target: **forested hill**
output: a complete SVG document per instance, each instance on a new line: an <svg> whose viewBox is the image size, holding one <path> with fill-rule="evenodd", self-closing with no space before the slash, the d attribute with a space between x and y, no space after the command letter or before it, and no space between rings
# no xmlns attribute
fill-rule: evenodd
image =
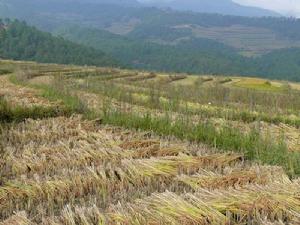
<svg viewBox="0 0 300 225"><path fill-rule="evenodd" d="M289 48L282 50L278 50L262 56L253 58L240 55L236 49L209 39L201 38L196 38L180 42L178 45L164 45L117 35L102 30L78 27L77 25L70 27L65 27L57 30L56 34L64 37L77 43L86 45L96 49L100 49L109 54L124 64L128 64L135 68L142 69L172 72L182 72L198 74L232 75L247 76L257 76L282 80L287 80L300 81L300 48Z"/></svg>
<svg viewBox="0 0 300 225"><path fill-rule="evenodd" d="M54 63L71 64L84 65L107 66L118 66L118 62L111 57L101 51L92 48L79 45L63 39L59 37L55 37L48 33L40 31L33 27L26 25L26 23L18 21L7 22L4 29L4 23L0 22L2 28L0 32L0 57L3 58L18 60L28 60L47 63Z"/></svg>
<svg viewBox="0 0 300 225"><path fill-rule="evenodd" d="M57 0L0 0L0 15L12 18L17 18L57 36L57 39L47 33L42 33L31 27L18 23L10 26L1 37L0 56L8 58L49 62L100 65L116 65L115 60L133 68L151 70L200 74L251 76L257 76L283 80L300 81L300 19L286 18L274 18L268 17L256 18L185 12L180 12L167 9L147 8L139 6L129 7L118 4L124 0L112 0L117 4L107 4L109 0L65 0L61 1ZM135 1L127 0L135 5Z"/></svg>

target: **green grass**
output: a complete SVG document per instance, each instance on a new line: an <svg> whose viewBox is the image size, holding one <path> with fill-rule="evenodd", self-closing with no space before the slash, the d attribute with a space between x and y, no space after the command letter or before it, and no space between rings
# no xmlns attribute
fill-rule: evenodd
<svg viewBox="0 0 300 225"><path fill-rule="evenodd" d="M30 107L12 106L7 103L3 98L0 98L0 123L22 122L23 121L28 118L35 119L54 117L61 116L70 116L72 112L64 107L60 108L56 107L44 107L38 106Z"/></svg>
<svg viewBox="0 0 300 225"><path fill-rule="evenodd" d="M6 69L0 69L0 75L4 75L12 73L12 70Z"/></svg>
<svg viewBox="0 0 300 225"><path fill-rule="evenodd" d="M143 116L130 113L112 112L106 111L102 117L103 123L113 125L134 129L149 131L149 130L163 136L174 136L180 139L200 143L204 143L221 151L232 151L242 153L245 155L246 159L260 162L264 164L282 166L290 176L300 176L300 154L298 153L289 152L286 145L282 142L276 143L263 139L258 131L254 130L248 134L243 134L235 129L227 127L217 130L211 123L203 123L193 124L185 119L179 119L174 122L167 116L159 118L150 116L150 114Z"/></svg>
<svg viewBox="0 0 300 225"><path fill-rule="evenodd" d="M41 96L53 102L57 101L61 101L64 106L65 107L66 107L68 111L70 111L74 113L85 114L88 110L87 108L77 96L73 96L69 93L63 90L60 90L52 86L42 85L40 85L35 87L42 90L42 92Z"/></svg>
<svg viewBox="0 0 300 225"><path fill-rule="evenodd" d="M55 117L60 116L70 116L75 113L82 114L88 114L88 111L84 104L80 101L78 97L71 95L64 87L64 82L57 81L57 83L60 83L60 86L54 85L29 85L30 87L41 90L41 96L53 102L59 101L60 104L56 106L48 106L50 107L40 106L26 107L16 106L12 107L2 98L0 98L0 122L19 122L23 121L28 118L34 119ZM25 79L20 79L16 76L13 73L10 77L10 81L14 84L24 86L28 85Z"/></svg>
<svg viewBox="0 0 300 225"><path fill-rule="evenodd" d="M63 107L65 111L74 113L83 114L87 115L91 113L87 108L85 104L76 96L72 95L68 89L65 80L60 77L59 77L55 79L53 84L45 85L31 85L27 84L26 80L19 79L17 76L11 75L10 77L10 81L15 84L17 85L28 86L36 89L41 90L41 92L40 96L47 99L52 102L56 102L59 101Z"/></svg>
<svg viewBox="0 0 300 225"><path fill-rule="evenodd" d="M246 82L248 81L242 81L234 84L234 86L242 88L245 88L260 91L278 92L283 92L284 90L284 88L280 86L276 86L272 84L272 83L268 81L262 82L258 82L254 80L252 83L252 81Z"/></svg>
<svg viewBox="0 0 300 225"><path fill-rule="evenodd" d="M225 108L220 107L219 109L213 110L204 107L194 108L184 105L184 100L180 99L179 94L167 97L164 101L160 98L163 94L158 90L152 88L147 92L137 92L123 88L112 83L103 83L97 80L86 88L81 89L84 91L90 92L98 94L102 94L111 98L115 98L119 101L146 107L147 108L163 110L168 111L178 112L182 114L187 114L187 116L197 115L201 118L220 118L228 120L239 121L247 123L251 123L257 121L262 121L277 124L284 123L288 125L294 126L298 128L300 127L300 118L289 118L288 116L279 114L271 114L263 112L258 113L254 113L249 110L241 109L243 110L237 110L233 108ZM140 96L140 98L132 97L134 96Z"/></svg>

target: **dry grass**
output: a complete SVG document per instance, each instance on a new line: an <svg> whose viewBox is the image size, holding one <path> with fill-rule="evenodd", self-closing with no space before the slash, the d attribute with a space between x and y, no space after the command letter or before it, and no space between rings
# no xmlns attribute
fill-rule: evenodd
<svg viewBox="0 0 300 225"><path fill-rule="evenodd" d="M0 189L1 209L1 215L4 219L17 210L24 210L31 216L37 213L37 205L43 208L45 216L53 213L53 207L63 210L64 205L68 203L72 205L77 201L86 201L91 197L98 200L98 207L106 207L110 203L115 203L119 200L126 201L147 195L159 190L164 192L168 189L180 190L180 187L173 187L176 176L183 174L193 174L199 172L203 169L220 169L241 162L241 155L227 154L219 154L203 156L189 156L184 154L190 147L181 144L184 150L180 151L172 146L167 146L151 136L147 139L143 139L132 141L128 141L133 134L116 129L113 133L106 127L102 128L92 122L83 121L78 117L67 119L59 118L36 121L30 120L25 123L12 126L5 135L5 163L1 169L5 179ZM128 136L122 140L113 138L116 132ZM159 148L152 152L144 149Z"/></svg>
<svg viewBox="0 0 300 225"><path fill-rule="evenodd" d="M217 153L216 149L170 137L160 137L149 131L138 131L103 125L101 117L91 121L74 114L71 118L60 117L37 120L28 119L20 123L2 125L0 131L0 225L121 225L156 225L165 224L169 225L248 224L266 225L299 224L300 220L300 181L290 179L282 168L245 161L243 154L231 153ZM165 115L164 109L140 105L135 102L127 102L99 92L89 93L91 82L117 82L117 86L122 90L129 90L139 96L151 96L156 90L154 84L158 84L162 76L154 74L106 68L73 67L19 62L14 65L29 71L39 71L32 77L25 77L26 82L37 84L48 84L47 77L65 76L66 87L74 88L73 92L83 99L90 108L101 111L106 103L114 110L125 112L136 112L141 115L149 113L158 117ZM39 91L10 83L7 76L1 76L0 81L0 94L13 104L51 106L59 103L49 101L39 96ZM167 87L178 88L182 83L187 89L206 87L210 85L232 86L235 81L221 80L206 76L201 79L175 75L168 78L158 89ZM192 108L196 110L205 109L208 114L218 110L221 115L230 113L244 104L243 100L225 105L218 105L213 102L202 103L193 101L195 96L186 96L179 101L181 107ZM298 150L297 135L299 131L296 127L282 123L271 123L260 123L260 130L267 136L270 127L276 138L286 131L286 140ZM231 126L246 132L253 124L237 120L233 121L215 117L209 118L206 114L201 116L197 114L189 115L191 121L209 121L217 127ZM166 102L172 100L171 92L164 90L158 93L158 97ZM171 121L185 114L174 111L169 114ZM87 88L77 91L77 85ZM182 95L189 94L182 91Z"/></svg>
<svg viewBox="0 0 300 225"><path fill-rule="evenodd" d="M271 167L250 167L249 169L230 171L229 173L223 174L205 171L201 171L201 173L196 174L192 176L188 176L184 175L178 177L177 181L181 184L189 186L192 190L196 191L202 189L207 189L212 190L216 189L237 188L237 189L245 186L249 184L255 184L266 185L273 182L290 183L290 179L288 177L281 168Z"/></svg>
<svg viewBox="0 0 300 225"><path fill-rule="evenodd" d="M132 224L135 220L137 224L229 224L243 224L249 221L258 221L262 218L266 218L271 221L284 221L292 223L299 220L299 214L294 212L299 211L299 183L296 182L288 184L274 184L267 186L249 186L244 189L238 190L233 190L225 191L219 190L211 192L203 189L193 194L188 193L181 196L170 192L158 194L154 194L150 197L137 201L133 204L125 205L117 205L111 208L108 214L109 219L113 221L111 224Z"/></svg>
<svg viewBox="0 0 300 225"><path fill-rule="evenodd" d="M28 219L26 214L23 210L23 212L19 212L12 216L6 220L2 222L0 222L0 225L32 225L32 222L29 220Z"/></svg>
<svg viewBox="0 0 300 225"><path fill-rule="evenodd" d="M12 105L17 105L29 107L30 106L55 106L58 104L52 103L46 99L39 96L39 92L33 89L18 86L11 83L8 76L1 76L0 79L0 96L4 96L5 99Z"/></svg>

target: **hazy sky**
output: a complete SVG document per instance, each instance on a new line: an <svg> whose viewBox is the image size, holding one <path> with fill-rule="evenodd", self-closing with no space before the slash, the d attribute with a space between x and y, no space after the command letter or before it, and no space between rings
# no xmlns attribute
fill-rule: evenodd
<svg viewBox="0 0 300 225"><path fill-rule="evenodd" d="M246 5L262 7L264 8L273 10L281 13L284 14L300 17L300 0L232 0L234 1L241 4Z"/></svg>

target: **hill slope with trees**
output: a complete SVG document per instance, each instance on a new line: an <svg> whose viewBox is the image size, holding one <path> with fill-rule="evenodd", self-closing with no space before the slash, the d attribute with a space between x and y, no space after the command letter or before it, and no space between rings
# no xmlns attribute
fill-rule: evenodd
<svg viewBox="0 0 300 225"><path fill-rule="evenodd" d="M55 58L55 62L106 65L115 61L109 55L124 64L134 68L160 71L194 73L204 73L225 75L260 76L274 79L300 81L300 67L298 59L300 55L300 20L291 18L274 18L270 17L256 18L185 12L179 12L167 9L149 8L138 5L133 7L120 4L112 4L105 0L98 1L92 0L86 2L75 0L49 0L45 1L29 0L25 2L20 0L0 0L0 14L9 17L16 17L22 19L42 30L48 31L59 37L56 41L62 42L62 37L78 44L89 48L88 54L76 53L77 58L72 57L56 52L59 57L55 57L40 53L34 56L28 54L31 43L21 46L22 41L15 46L26 50L26 54L21 50L16 51L19 55L3 46L2 55L16 59L24 59L44 61L51 61L46 57ZM122 2L122 0L116 0L115 3ZM57 48L51 47L50 52ZM99 63L99 59L106 61ZM101 57L94 56L99 53ZM40 45L35 48L42 48Z"/></svg>
<svg viewBox="0 0 300 225"><path fill-rule="evenodd" d="M52 63L87 65L108 66L117 66L118 64L116 60L102 52L89 47L82 46L63 39L59 37L55 37L48 33L40 31L33 27L27 26L25 22L13 21L5 25L7 27L0 30L0 57L3 58L18 60L30 60L39 62Z"/></svg>
<svg viewBox="0 0 300 225"><path fill-rule="evenodd" d="M283 80L287 80L300 81L300 48L292 48L274 51L268 54L255 58L241 56L235 48L208 39L198 38L182 41L176 45L165 45L131 38L113 34L106 31L96 29L84 28L76 26L64 27L56 30L56 34L73 41L96 49L100 49L117 59L124 64L130 65L135 68L171 72L181 72L206 74L225 75L257 76Z"/></svg>

